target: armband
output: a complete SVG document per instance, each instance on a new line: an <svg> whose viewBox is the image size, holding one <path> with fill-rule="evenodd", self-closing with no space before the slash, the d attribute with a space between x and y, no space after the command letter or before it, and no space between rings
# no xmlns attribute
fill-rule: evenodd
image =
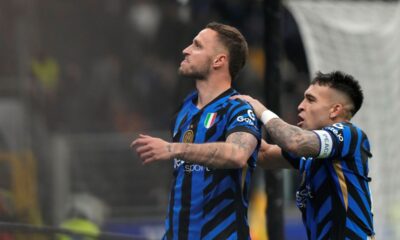
<svg viewBox="0 0 400 240"><path fill-rule="evenodd" d="M320 150L318 155L317 158L325 158L329 157L332 151L333 145L332 137L331 136L327 131L321 130L314 130L314 131L317 135L320 141Z"/></svg>

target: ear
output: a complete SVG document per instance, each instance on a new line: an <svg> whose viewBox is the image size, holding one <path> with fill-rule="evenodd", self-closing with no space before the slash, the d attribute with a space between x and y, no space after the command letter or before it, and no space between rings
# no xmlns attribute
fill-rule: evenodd
<svg viewBox="0 0 400 240"><path fill-rule="evenodd" d="M226 64L227 60L227 56L224 54L220 54L216 55L216 56L213 61L213 67L218 68L219 68Z"/></svg>
<svg viewBox="0 0 400 240"><path fill-rule="evenodd" d="M333 105L330 110L329 117L330 119L334 119L341 115L344 109L343 105L339 103L337 103Z"/></svg>

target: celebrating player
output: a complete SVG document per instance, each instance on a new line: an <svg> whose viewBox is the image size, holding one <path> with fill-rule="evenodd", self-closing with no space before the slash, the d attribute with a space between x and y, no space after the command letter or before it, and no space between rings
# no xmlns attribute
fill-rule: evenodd
<svg viewBox="0 0 400 240"><path fill-rule="evenodd" d="M299 171L302 176L302 181L296 195L297 206L301 211L309 240L320 239L369 239L374 237L371 194L369 189L368 160L371 156L368 138L362 130L349 121L361 107L363 100L363 94L359 84L352 76L337 71L328 74L318 73L304 94L304 99L298 107L300 121L296 126L290 125L281 119L258 101L248 96L241 96L233 97L245 100L252 105L258 118L262 121L267 132L276 145L272 145L262 142L258 158L259 164L266 168L276 168L292 166Z"/></svg>
<svg viewBox="0 0 400 240"><path fill-rule="evenodd" d="M169 201L169 208L165 224L166 232L163 239L249 239L249 228L247 222L248 195L251 176L255 167L261 136L261 129L250 105L244 101L229 99L234 95L239 94L230 86L232 81L245 64L248 52L247 42L239 31L233 27L217 23L210 23L195 37L190 45L183 50L184 59L179 68L179 72L182 76L195 80L197 90L188 96L177 114L172 131L173 135L173 143L145 135L141 135L131 144L145 164L157 161L167 161L174 160L174 179Z"/></svg>

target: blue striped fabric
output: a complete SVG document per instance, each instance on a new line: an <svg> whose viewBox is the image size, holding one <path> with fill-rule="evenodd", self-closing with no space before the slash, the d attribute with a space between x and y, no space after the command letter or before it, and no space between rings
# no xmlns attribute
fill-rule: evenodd
<svg viewBox="0 0 400 240"><path fill-rule="evenodd" d="M257 148L249 159L246 169L213 169L196 164L190 164L181 159L174 159L174 179L169 201L169 207L166 222L166 233L162 239L249 239L249 230L247 220L248 194L251 176L256 164L256 159L259 146ZM202 109L198 109L195 104L197 97L196 92L187 97L176 117L173 133L174 142L184 142L205 143L221 141L225 141L228 135L235 132L247 132L253 134L260 142L261 136L260 125L253 113L250 105L240 100L229 100L231 96L238 94L235 90L229 89ZM216 117L212 124L204 124L209 113L216 113Z"/></svg>
<svg viewBox="0 0 400 240"><path fill-rule="evenodd" d="M368 160L371 156L369 142L366 135L362 130L350 123L337 123L322 129L329 133L333 141L333 147L329 157L321 159L307 158L292 158L288 152L283 155L299 170L303 180L298 190L296 199L298 207L302 211L303 221L306 227L308 239L312 240L317 239L366 239L370 236L374 236L372 206L371 195L369 187L370 178L368 176Z"/></svg>

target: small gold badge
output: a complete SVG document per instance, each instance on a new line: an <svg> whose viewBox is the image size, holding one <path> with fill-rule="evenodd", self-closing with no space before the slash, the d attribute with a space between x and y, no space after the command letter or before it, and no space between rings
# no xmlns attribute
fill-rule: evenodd
<svg viewBox="0 0 400 240"><path fill-rule="evenodd" d="M193 143L194 133L192 130L187 130L189 131L186 131L183 138L183 142L186 143Z"/></svg>

